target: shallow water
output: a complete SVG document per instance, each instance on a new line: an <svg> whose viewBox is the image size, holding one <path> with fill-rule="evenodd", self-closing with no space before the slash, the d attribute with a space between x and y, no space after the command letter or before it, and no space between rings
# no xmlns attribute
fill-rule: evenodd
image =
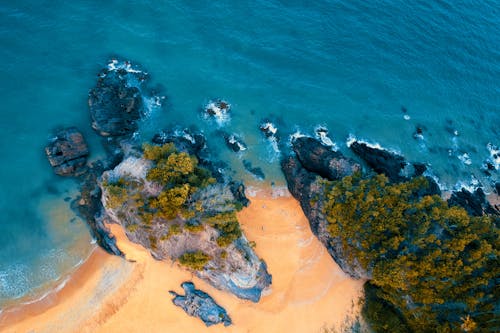
<svg viewBox="0 0 500 333"><path fill-rule="evenodd" d="M492 181L479 170L489 155L486 144L500 145L499 127L500 119L500 9L495 3L441 1L436 4L406 2L322 1L306 5L298 1L255 1L250 4L218 1L205 2L183 1L131 1L125 5L117 1L81 1L38 3L20 0L0 3L0 95L2 99L0 191L0 303L26 294L60 276L87 255L92 247L84 224L70 213L52 214L68 204L63 198L74 195L75 183L53 176L42 149L56 126L77 125L90 142L93 158L101 154L98 139L90 127L86 98L100 68L113 56L120 56L140 65L151 73L151 85L169 98L165 108L152 114L141 134L145 140L158 128L176 124L183 126L196 125L212 137L217 124L204 122L199 113L199 108L211 98L222 97L232 104L231 120L223 129L241 135L250 149L239 155L228 151L219 137L211 139L211 148L232 165L237 177L260 184L241 167L243 158L264 170L267 182L283 183L277 164L279 156L258 131L258 124L264 117L273 117L280 129L312 134L315 126L324 124L341 150L346 151L345 141L351 134L399 151L409 159L430 163L442 185L450 188L461 182L470 183L472 175L486 186ZM423 129L423 139L413 139L417 126Z"/></svg>

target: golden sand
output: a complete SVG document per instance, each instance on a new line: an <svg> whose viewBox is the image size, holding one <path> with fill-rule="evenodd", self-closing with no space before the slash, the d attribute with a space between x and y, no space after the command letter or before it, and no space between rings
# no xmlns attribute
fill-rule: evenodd
<svg viewBox="0 0 500 333"><path fill-rule="evenodd" d="M273 277L271 288L265 292L259 303L241 300L230 294L215 289L175 264L154 260L144 248L128 241L121 227L117 225L110 226L119 246L130 261L108 255L99 249L74 273L66 286L60 291L39 302L3 313L0 317L0 332L168 332L172 333L233 332L287 332L320 332L323 327L340 326L345 319L358 311L358 301L362 294L363 281L354 280L345 275L330 257L324 247L313 235L297 201L290 197L273 197L260 195L251 199L251 205L238 214L245 234L249 240L257 242L256 251L266 262ZM196 287L209 293L219 304L225 308L233 321L233 325L228 327L218 325L207 328L198 318L189 317L184 311L172 304L168 290L182 291L180 284L188 280L194 281Z"/></svg>

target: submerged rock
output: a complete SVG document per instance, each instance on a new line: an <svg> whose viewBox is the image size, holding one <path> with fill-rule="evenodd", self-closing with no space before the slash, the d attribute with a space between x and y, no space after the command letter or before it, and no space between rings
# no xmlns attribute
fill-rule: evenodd
<svg viewBox="0 0 500 333"><path fill-rule="evenodd" d="M87 169L86 163L89 152L88 147L81 133L74 127L70 127L57 132L55 136L47 146L46 145L45 151L49 161L55 173L64 176L78 176L84 173Z"/></svg>
<svg viewBox="0 0 500 333"><path fill-rule="evenodd" d="M145 73L137 70L133 70L128 62L123 63L119 63L115 60L105 69L100 74L96 86L90 91L89 96L88 103L92 120L92 126L101 136L123 136L132 135L138 128L138 122L144 113L144 106L140 86L146 77ZM130 82L136 83L134 86Z"/></svg>
<svg viewBox="0 0 500 333"><path fill-rule="evenodd" d="M345 157L339 152L333 151L328 147L322 144L319 140L309 137L297 137L292 143L292 147L301 163L306 169L330 180L337 180L349 175L351 175L361 170L360 165L353 160Z"/></svg>
<svg viewBox="0 0 500 333"><path fill-rule="evenodd" d="M221 323L228 327L232 322L225 309L216 303L210 295L196 288L192 282L185 282L180 285L184 288L185 295L180 295L173 291L170 291L170 295L175 296L172 301L175 305L181 307L189 316L197 317L203 321L207 327L213 325Z"/></svg>
<svg viewBox="0 0 500 333"><path fill-rule="evenodd" d="M253 174L256 178L260 180L264 180L265 179L265 175L261 168L259 167L254 167L251 162L247 160L243 160L243 164L245 169L249 172Z"/></svg>
<svg viewBox="0 0 500 333"><path fill-rule="evenodd" d="M471 192L463 188L459 191L454 191L448 201L449 206L456 206L463 207L469 214L473 216L492 215L496 215L500 216L500 211L491 205L487 200L484 192L480 187L473 192Z"/></svg>

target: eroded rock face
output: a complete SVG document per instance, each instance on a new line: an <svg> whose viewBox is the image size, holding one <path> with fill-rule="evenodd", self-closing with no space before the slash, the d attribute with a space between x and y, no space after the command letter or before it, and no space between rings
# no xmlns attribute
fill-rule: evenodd
<svg viewBox="0 0 500 333"><path fill-rule="evenodd" d="M207 327L213 325L221 323L228 327L232 322L225 309L216 303L210 295L196 288L192 282L185 282L181 285L186 295L180 295L173 291L170 291L170 294L175 297L172 301L175 305L181 307L188 315L199 318L205 323Z"/></svg>
<svg viewBox="0 0 500 333"><path fill-rule="evenodd" d="M136 86L129 84L130 80L134 80L138 85L145 80L145 74L139 71L132 71L123 66L121 67L110 67L102 71L98 79L96 86L90 91L89 96L88 103L92 120L92 126L101 136L125 136L130 135L139 129L137 124L144 112L143 100L140 89Z"/></svg>
<svg viewBox="0 0 500 333"><path fill-rule="evenodd" d="M328 147L322 144L319 140L309 137L299 137L292 142L292 146L302 166L308 170L330 180L337 180L361 170L360 165L353 160L345 157L339 152L333 151Z"/></svg>
<svg viewBox="0 0 500 333"><path fill-rule="evenodd" d="M481 216L486 214L491 215L496 215L500 216L500 211L494 207L486 200L486 196L481 188L477 188L473 193L465 189L458 191L453 192L451 196L448 200L448 204L451 206L459 206L464 208L470 215L475 216Z"/></svg>
<svg viewBox="0 0 500 333"><path fill-rule="evenodd" d="M192 214L185 217L178 215L174 218L158 217L145 221L135 200L126 200L118 205L110 204L110 195L105 183L113 183L120 179L127 183L127 197L140 196L142 203L158 196L163 188L158 184L150 181L145 177L152 166L151 161L139 157L136 151L126 158L112 170L104 172L102 176L101 188L103 192L101 199L105 210L105 218L124 227L128 238L150 250L153 257L160 260L165 258L177 260L187 253L202 252L209 258L201 269L192 272L218 289L229 291L238 297L256 302L260 299L263 290L271 284L271 276L267 271L266 264L257 256L246 238L241 234L229 243L221 245L218 241L223 232L215 226L205 221L210 218L221 214L234 212L237 207L242 207L248 204L242 184L223 179L200 188L190 195L185 207Z"/></svg>
<svg viewBox="0 0 500 333"><path fill-rule="evenodd" d="M287 181L289 191L300 203L305 215L308 218L312 232L314 233L327 249L331 256L344 272L354 278L361 278L366 279L370 278L370 273L363 269L360 264L355 261L348 261L349 255L343 250L340 238L332 237L327 230L328 222L323 212L324 203L323 196L325 190L320 177L316 174L306 169L295 156L287 156L281 162L281 167Z"/></svg>
<svg viewBox="0 0 500 333"><path fill-rule="evenodd" d="M47 146L46 145L45 151L49 161L55 173L62 176L78 176L82 174L87 170L86 163L89 152L88 147L81 133L74 127L71 127L59 131Z"/></svg>
<svg viewBox="0 0 500 333"><path fill-rule="evenodd" d="M408 179L401 174L403 170L407 165L405 158L401 156L383 149L379 149L371 146L363 142L354 141L350 146L351 150L363 160L377 173L386 175L391 182L400 182Z"/></svg>

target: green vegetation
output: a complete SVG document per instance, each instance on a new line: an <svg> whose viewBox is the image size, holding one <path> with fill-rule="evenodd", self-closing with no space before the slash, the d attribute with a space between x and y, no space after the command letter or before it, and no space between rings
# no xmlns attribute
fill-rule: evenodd
<svg viewBox="0 0 500 333"><path fill-rule="evenodd" d="M329 223L328 230L333 237L340 237L343 249L351 261L355 259L374 276L369 283L376 288L376 298L385 302L377 310L374 304L365 304L365 310L372 314L367 317L374 322L373 327L381 332L394 331L393 327L386 329L392 322L380 317L381 312L388 313L387 308L393 308L412 330L418 332L436 331L441 332L457 332L475 325L483 331L494 330L499 324L494 315L494 305L499 296L498 288L494 289L496 277L500 276L498 261L499 252L498 221L491 217L470 217L463 208L450 207L438 196L419 197L418 192L428 185L426 179L421 177L405 183L390 184L385 176L381 175L368 179L356 175L347 177L340 181L326 183L325 203L324 210Z"/></svg>
<svg viewBox="0 0 500 333"><path fill-rule="evenodd" d="M140 231L147 233L150 248L154 250L158 248L158 242L165 241L178 234L185 232L197 233L203 231L207 225L216 229L219 233L216 242L221 247L226 247L241 236L241 231L235 212L241 208L234 202L226 202L225 196L218 200L215 190L209 188L207 193L197 194L208 186L217 183L209 170L200 166L197 158L184 152L178 152L172 143L161 145L144 144L143 149L143 157L152 163L146 175L146 180L126 176L114 181L103 181L103 187L107 194L106 203L109 208L116 209L116 215L124 221L132 217L132 221L127 221L127 231L132 233ZM182 257L185 262L193 261L195 265L199 265L203 258L198 252ZM160 224L165 225L165 230L159 235L153 235L153 225ZM221 214L217 209L226 211Z"/></svg>
<svg viewBox="0 0 500 333"><path fill-rule="evenodd" d="M199 250L198 251L192 252L187 252L180 256L179 259L180 264L181 264L191 269L198 271L202 270L207 263L211 260L211 257L205 253Z"/></svg>
<svg viewBox="0 0 500 333"><path fill-rule="evenodd" d="M231 244L234 240L238 239L242 234L235 212L236 211L231 211L227 212L221 213L215 215L206 217L204 220L207 224L219 230L220 234L217 240L217 244L222 247L226 247Z"/></svg>

